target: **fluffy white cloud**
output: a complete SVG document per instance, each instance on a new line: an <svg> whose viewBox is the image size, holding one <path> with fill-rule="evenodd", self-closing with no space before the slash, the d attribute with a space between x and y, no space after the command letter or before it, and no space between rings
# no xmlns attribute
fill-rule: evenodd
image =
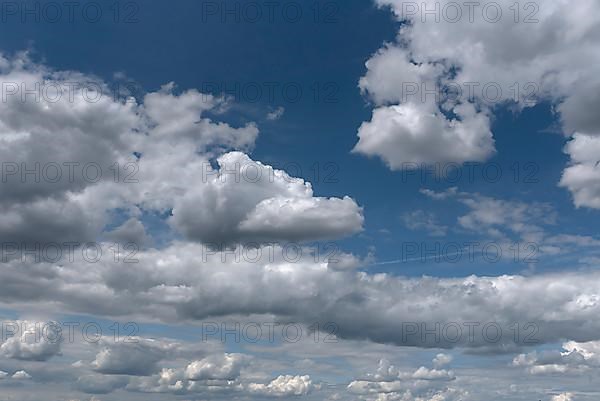
<svg viewBox="0 0 600 401"><path fill-rule="evenodd" d="M545 351L540 353L536 352L525 354L521 354L514 358L513 365L519 367L525 367L530 374L536 375L553 374L557 373L566 374L580 374L587 371L600 368L600 341L594 341L581 343L570 341L562 345L563 351Z"/></svg>
<svg viewBox="0 0 600 401"><path fill-rule="evenodd" d="M62 338L61 328L59 324L54 322L14 321L3 322L3 331L4 335L15 333L0 346L0 355L9 358L24 360L40 361L44 361L60 354L61 350Z"/></svg>
<svg viewBox="0 0 600 401"><path fill-rule="evenodd" d="M450 355L441 353L436 355L436 357L432 360L434 368L438 369L448 365L453 359L454 358Z"/></svg>
<svg viewBox="0 0 600 401"><path fill-rule="evenodd" d="M335 322L337 338L369 339L378 342L430 347L465 347L501 351L513 350L527 339L543 343L569 339L580 342L599 340L600 324L594 317L600 309L600 281L594 272L489 277L441 278L406 278L329 268L327 262L315 263L314 255L306 253L298 260L292 262L284 258L282 248L262 249L259 259L248 260L241 256L236 261L235 254L208 253L201 245L178 243L164 249L140 251L136 256L140 263L125 264L107 258L96 263L86 263L79 255L76 261L59 267L49 263L27 264L17 262L5 263L0 273L0 302L35 305L46 301L67 311L105 316L129 316L141 319L170 321L191 320L244 315L264 315L279 321L294 321L307 324ZM510 328L514 323L531 324L517 345ZM97 362L118 360L109 352L101 355ZM489 324L497 324L502 330L502 336L495 336L497 327L484 329ZM471 337L467 322L478 322ZM32 282L29 278L43 273L45 279ZM553 294L540 302L539 293ZM438 335L424 335L424 330L435 330ZM586 320L586 325L574 324ZM26 288L18 284L28 283Z"/></svg>
<svg viewBox="0 0 600 401"><path fill-rule="evenodd" d="M324 198L314 197L311 185L303 180L291 177L284 172L251 160L248 156L240 152L229 152L218 159L219 169L215 171L206 171L207 184L193 188L174 203L172 225L189 238L209 244L215 244L219 246L251 242L260 243L280 240L301 241L336 238L361 231L363 222L362 210L350 197L338 198Z"/></svg>
<svg viewBox="0 0 600 401"><path fill-rule="evenodd" d="M552 397L552 401L573 401L574 399L574 395L571 393L562 393Z"/></svg>
<svg viewBox="0 0 600 401"><path fill-rule="evenodd" d="M405 103L374 109L371 121L362 124L358 132L359 140L353 151L372 156L380 156L392 170L411 169L438 162L484 161L494 152L494 143L489 126L489 119L485 114L477 112L472 104L457 105L452 111L457 115L457 119L447 119L442 112L427 104L415 103Z"/></svg>
<svg viewBox="0 0 600 401"><path fill-rule="evenodd" d="M201 360L192 362L186 367L185 376L188 380L233 380L239 377L243 366L245 365L245 359L243 355L239 354L225 354L221 355L211 355Z"/></svg>
<svg viewBox="0 0 600 401"><path fill-rule="evenodd" d="M595 67L600 60L600 42L598 4L595 0L583 0L575 9L569 1L559 0L515 5L509 0L496 1L486 0L473 4L441 4L435 0L413 3L396 0L377 0L378 6L390 8L401 23L396 42L386 44L367 61L367 73L360 80L360 89L376 103L372 119L360 127L355 151L380 158L393 170L416 168L412 163L457 162L486 160L495 152L489 121L496 105L516 104L518 110L546 101L556 106L565 135L574 137L566 149L572 159L563 176L561 184L572 192L577 206L599 208L599 175L596 166L597 158L591 150L587 153L593 160L582 154L581 149L587 146L594 148L600 125L597 110L600 106L600 84Z"/></svg>
<svg viewBox="0 0 600 401"><path fill-rule="evenodd" d="M177 344L167 343L155 340L133 337L121 342L109 342L103 341L103 349L96 355L95 360L91 363L91 367L96 371L104 374L123 375L148 375L158 371L158 362L173 354L177 349Z"/></svg>
<svg viewBox="0 0 600 401"><path fill-rule="evenodd" d="M447 386L448 382L455 380L455 376L451 371L431 369L421 367L413 372L403 372L392 365L386 360L380 360L376 374L367 374L365 379L355 380L348 385L347 390L352 394L360 395L369 400L377 401L400 400L404 401L439 400L449 400L459 399L467 393L461 390Z"/></svg>
<svg viewBox="0 0 600 401"><path fill-rule="evenodd" d="M574 204L578 207L586 207L600 209L600 156L600 137L596 136L591 136L578 133L573 136L565 148L565 152L570 155L571 163L565 169L561 178L560 185L568 189L573 196Z"/></svg>
<svg viewBox="0 0 600 401"><path fill-rule="evenodd" d="M139 103L133 98L122 100L113 98L108 84L75 72L56 71L31 61L25 53L8 59L2 57L1 80L15 86L5 92L0 117L0 157L3 161L0 201L5 211L0 219L0 235L17 243L82 242L97 240L111 220L111 213L120 209L129 215L129 222L104 236L118 241L131 240L147 245L151 243L142 224L135 219L142 213L173 213L169 220L172 227L193 240L232 244L238 241L268 241L315 240L349 235L362 230L362 210L352 199L315 197L309 183L291 177L284 172L252 161L243 151L251 151L259 130L253 122L237 128L207 117L208 113L218 114L226 105L225 99L203 94L193 89L177 93L174 84L167 84L156 92L147 93ZM39 96L34 100L22 98L21 89L38 87L59 89L57 96ZM252 181L254 170L242 177L227 176L226 170L250 164L265 175L259 180ZM221 170L214 172L209 163L217 157Z"/></svg>
<svg viewBox="0 0 600 401"><path fill-rule="evenodd" d="M12 376L13 379L18 380L27 380L32 378L32 376L30 374L23 370L22 370L15 372Z"/></svg>
<svg viewBox="0 0 600 401"><path fill-rule="evenodd" d="M248 384L248 388L251 393L259 394L265 396L283 397L284 396L299 396L308 394L314 387L309 375L299 376L281 375L267 384L253 383Z"/></svg>

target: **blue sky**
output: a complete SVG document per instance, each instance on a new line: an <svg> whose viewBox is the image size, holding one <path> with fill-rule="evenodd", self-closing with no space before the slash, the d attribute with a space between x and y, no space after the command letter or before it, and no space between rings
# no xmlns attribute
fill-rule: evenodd
<svg viewBox="0 0 600 401"><path fill-rule="evenodd" d="M0 338L0 399L45 400L45 385L52 400L68 401L130 399L263 399L449 401L512 400L584 401L596 399L600 349L598 333L600 238L597 231L600 196L598 96L599 14L594 0L582 0L578 7L559 1L514 3L481 1L504 9L500 21L433 21L398 0L366 0L298 2L188 1L81 2L70 20L64 12L56 23L41 11L51 3L24 1L1 10L0 65L2 83L97 83L109 95L117 88L133 88L134 99L104 97L96 104L77 95L74 101L32 101L9 95L0 112L0 159L12 163L95 162L103 167L136 165L136 184L112 180L63 182L3 181L6 218L0 220L0 237L23 250L69 241L96 243L106 252L101 260L91 263L76 250L74 262L4 258L0 302L3 329L11 322L98 322L106 334L133 321L134 345L104 338L99 342L30 343L25 332ZM256 323L301 326L304 333L296 343L278 332L275 341L219 341L199 341L207 324L251 326ZM406 99L406 82L429 84L493 83L504 91L501 100L489 105L480 93L455 100ZM505 330L496 342L479 333L474 340L434 341L422 333L423 328L475 322L484 328L493 323ZM249 162L276 176L272 181L204 180L200 166L223 172ZM234 262L224 256L251 244L276 252L275 259ZM115 245L135 244L135 263L112 260ZM514 81L523 88L534 81L533 103L509 97ZM291 262L279 253L291 245L305 249L301 259ZM99 7L103 14L93 23L79 7ZM335 342L312 341L312 323ZM405 339L405 323L418 324L419 334ZM263 16L252 22L249 7L258 7ZM425 2L445 10L449 2ZM329 259L332 245L339 265ZM526 14L538 22L524 23Z"/></svg>

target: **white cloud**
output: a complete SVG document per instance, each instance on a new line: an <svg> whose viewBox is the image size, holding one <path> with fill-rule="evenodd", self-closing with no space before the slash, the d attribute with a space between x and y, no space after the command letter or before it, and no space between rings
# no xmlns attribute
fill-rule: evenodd
<svg viewBox="0 0 600 401"><path fill-rule="evenodd" d="M402 219L407 228L414 230L422 230L427 231L430 236L444 236L449 228L441 224L437 221L435 215L432 213L421 210L417 210L409 213L405 213L402 217Z"/></svg>
<svg viewBox="0 0 600 401"><path fill-rule="evenodd" d="M248 386L249 391L252 393L268 396L282 397L285 396L299 396L308 394L314 387L309 375L299 376L281 375L267 384L255 383L250 383Z"/></svg>
<svg viewBox="0 0 600 401"><path fill-rule="evenodd" d="M448 162L484 161L494 153L494 143L489 126L489 119L485 114L477 112L473 106L468 104L456 106L453 111L459 117L455 119L448 119L438 110L427 104L415 103L406 103L374 109L371 121L363 123L358 132L359 140L353 151L367 155L381 157L392 170L408 169L415 165L431 164L439 162Z"/></svg>
<svg viewBox="0 0 600 401"><path fill-rule="evenodd" d="M432 360L434 368L438 369L448 365L449 364L450 364L453 359L454 358L450 355L441 353L436 355L436 357Z"/></svg>
<svg viewBox="0 0 600 401"><path fill-rule="evenodd" d="M313 254L305 253L295 262L284 259L281 248L261 248L260 258L255 260L235 259L235 250L227 256L218 252L208 253L201 245L178 243L160 250L146 250L138 252L139 263L125 265L110 259L88 264L78 256L76 261L58 267L48 263L26 264L14 261L5 264L0 272L0 301L30 305L50 303L67 311L105 316L129 316L141 319L172 321L175 316L179 320L199 320L214 317L246 315L265 315L277 320L312 324L316 322L336 322L336 336L341 339L361 338L379 342L411 346L444 348L465 347L501 351L514 350L517 345L508 327L517 322L534 324L538 329L533 337L539 344L558 341L565 338L581 342L599 340L600 327L595 316L599 309L600 282L595 272L541 274L529 277L517 276L446 278L407 278L328 268L328 262L315 262ZM457 338L442 335L444 326L478 321L474 337L470 338L467 326L461 326L462 335ZM492 343L483 336L483 326L493 322L503 327L503 335ZM420 331L423 324L429 329L439 324L438 336L422 336ZM102 355L98 362L121 360L109 352ZM409 336L407 324L416 324L417 333ZM48 278L31 282L30 277L45 273ZM27 289L14 290L17 283L29 282ZM539 293L553 294L540 302ZM589 324L579 325L572 323L584 320Z"/></svg>
<svg viewBox="0 0 600 401"><path fill-rule="evenodd" d="M595 66L600 62L600 43L598 3L594 0L582 0L575 9L569 1L557 0L517 5L519 14L510 0L478 2L474 7L460 4L458 22L447 16L447 7L434 0L428 0L418 4L394 0L377 0L378 6L390 8L401 23L396 42L387 43L366 62L367 71L360 81L360 89L375 102L372 121L363 123L358 132L359 140L354 151L381 158L393 170L412 168L408 163L486 161L494 152L494 142L490 128L490 122L495 106L513 104L522 109L547 101L555 106L565 135L574 137L566 148L572 162L565 170L560 184L571 191L578 207L600 208L600 179L592 151L587 152L594 160L589 160L580 150L585 147L594 148L600 131L600 119L596 110L600 107L600 83ZM502 13L499 19L495 19L498 7Z"/></svg>
<svg viewBox="0 0 600 401"><path fill-rule="evenodd" d="M600 156L600 137L581 134L577 132L565 147L565 152L570 155L571 163L564 170L560 181L560 185L566 188L571 192L575 206L580 207L587 207L596 209L600 209Z"/></svg>
<svg viewBox="0 0 600 401"><path fill-rule="evenodd" d="M30 374L23 370L21 370L16 372L12 375L12 377L13 379L18 380L27 380L32 378Z"/></svg>
<svg viewBox="0 0 600 401"><path fill-rule="evenodd" d="M311 185L303 180L291 177L282 171L252 160L245 154L238 152L231 152L219 157L218 162L220 167L218 172L209 172L206 185L190 189L188 193L175 202L172 223L175 228L191 239L220 246L248 242L301 241L336 238L358 232L362 229L363 219L362 210L350 197L338 198L326 198L314 197Z"/></svg>
<svg viewBox="0 0 600 401"><path fill-rule="evenodd" d="M274 121L280 119L283 115L285 111L285 108L280 106L274 110L267 113L267 120L272 121Z"/></svg>
<svg viewBox="0 0 600 401"><path fill-rule="evenodd" d="M124 375L147 375L158 371L158 362L173 354L177 349L177 344L133 337L121 342L111 342L103 341L103 346L102 351L98 352L94 360L91 364L92 369L103 374Z"/></svg>
<svg viewBox="0 0 600 401"><path fill-rule="evenodd" d="M7 333L15 333L16 335L9 338L0 346L0 355L9 358L24 360L41 361L45 361L55 356L60 354L62 341L63 339L60 325L55 322L13 321L3 322L3 328Z"/></svg>
<svg viewBox="0 0 600 401"><path fill-rule="evenodd" d="M525 367L530 374L535 375L556 374L554 373L569 374L574 374L579 375L591 369L600 369L600 341L594 341L580 343L574 341L570 341L562 344L563 352L555 351L534 352L527 354L521 354L515 357L512 364L517 367Z"/></svg>
<svg viewBox="0 0 600 401"><path fill-rule="evenodd" d="M438 400L459 400L467 394L462 390L448 386L448 382L455 380L455 376L451 371L431 369L422 366L413 372L404 372L392 365L386 360L380 360L376 374L367 374L365 379L354 380L347 386L347 390L352 394L360 395L368 400L378 401L399 400L403 401Z"/></svg>
<svg viewBox="0 0 600 401"><path fill-rule="evenodd" d="M6 60L0 74L3 82L23 84L29 87L51 83L60 88L70 88L74 83L84 86L94 82L98 101L89 101L91 94L81 89L63 93L58 100L52 101L45 96L30 102L22 101L20 94L8 96L0 112L0 156L3 161L15 162L16 171L7 170L0 197L4 212L0 221L0 234L18 243L83 242L97 240L105 226L111 224L111 211L123 209L131 220L142 213L165 213L173 210L171 225L192 240L231 243L255 237L260 241L315 240L349 235L362 230L362 210L351 198L314 197L310 183L289 177L285 172L252 161L243 151L250 151L259 133L253 122L237 128L208 118L207 113L218 111L227 101L192 89L177 94L173 82L164 86L158 91L146 94L139 104L133 98L121 102L108 95L110 91L106 83L79 73L56 71L31 61L25 53ZM211 160L218 157L222 168L231 168L240 161L259 167L262 172L274 175L255 182L245 178L221 180L212 175L207 176ZM138 221L130 221L106 236L120 241L124 239L152 243ZM38 166L38 177L31 173L23 179L24 170L34 170ZM45 179L58 176L56 183Z"/></svg>
<svg viewBox="0 0 600 401"><path fill-rule="evenodd" d="M562 393L552 397L552 401L574 401L574 395L571 393Z"/></svg>
<svg viewBox="0 0 600 401"><path fill-rule="evenodd" d="M233 380L239 377L243 366L245 365L245 359L243 355L239 354L224 354L222 355L211 355L201 360L190 363L186 368L185 373L185 377L190 380Z"/></svg>

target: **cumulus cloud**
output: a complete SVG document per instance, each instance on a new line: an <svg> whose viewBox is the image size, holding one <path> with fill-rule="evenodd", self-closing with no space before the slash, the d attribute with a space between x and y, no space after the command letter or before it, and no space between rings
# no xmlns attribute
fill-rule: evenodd
<svg viewBox="0 0 600 401"><path fill-rule="evenodd" d="M15 372L12 376L13 379L18 380L27 380L32 378L32 376L30 374L23 370L22 370Z"/></svg>
<svg viewBox="0 0 600 401"><path fill-rule="evenodd" d="M494 145L488 116L475 110L474 106L468 104L456 106L452 111L458 117L448 120L441 111L433 109L426 104L415 103L407 103L398 105L380 107L374 110L371 121L362 124L358 132L359 140L353 151L371 156L379 156L393 170L409 169L426 164L474 161L484 161L494 153Z"/></svg>
<svg viewBox="0 0 600 401"><path fill-rule="evenodd" d="M99 373L117 375L149 375L159 370L157 364L168 356L173 355L177 348L177 344L147 339L135 338L128 338L126 342L108 342L104 341L103 349L96 355L95 360L91 363L91 367Z"/></svg>
<svg viewBox="0 0 600 401"><path fill-rule="evenodd" d="M413 372L404 372L392 365L386 360L380 360L376 374L367 374L365 378L352 381L347 387L348 393L360 395L369 400L377 401L386 400L401 400L405 401L420 400L458 400L467 393L463 390L447 386L449 382L455 380L455 376L451 371L431 369L422 366Z"/></svg>
<svg viewBox="0 0 600 401"><path fill-rule="evenodd" d="M200 360L192 361L183 367L164 368L159 372L151 376L143 377L131 377L126 387L127 390L136 392L185 395L200 394L209 395L213 397L250 397L293 397L304 396L321 387L314 384L308 375L282 375L266 383L256 382L256 378L266 374L255 372L251 373L251 369L245 370L252 358L248 355L223 353L215 352ZM113 383L112 379L106 381Z"/></svg>
<svg viewBox="0 0 600 401"><path fill-rule="evenodd" d="M600 177L594 168L598 158L589 161L580 151L585 146L593 146L600 131L600 120L596 111L600 105L600 82L594 67L600 59L597 3L593 0L581 1L576 9L568 2L557 0L538 5L533 3L516 15L510 0L478 2L474 9L462 4L448 16L446 7L433 0L412 4L397 0L377 0L378 6L389 8L401 23L396 41L386 44L367 61L365 74L360 80L359 87L375 104L371 121L365 122L358 130L359 141L353 150L367 155L380 157L392 170L415 168L414 163L483 161L495 153L490 121L497 106L516 106L517 111L547 101L555 106L565 135L573 138L566 149L572 160L564 173L560 184L570 190L577 206L599 208L598 185Z"/></svg>
<svg viewBox="0 0 600 401"><path fill-rule="evenodd" d="M266 396L282 397L285 396L299 396L308 394L314 387L309 375L299 376L281 375L267 384L251 383L248 386L249 392Z"/></svg>
<svg viewBox="0 0 600 401"><path fill-rule="evenodd" d="M552 401L574 401L574 397L573 393L560 393L562 394L555 395L552 397Z"/></svg>
<svg viewBox="0 0 600 401"><path fill-rule="evenodd" d="M168 322L245 315L269 316L277 321L293 321L306 324L335 322L339 339L368 339L377 342L411 346L443 348L463 347L500 352L515 350L521 346L568 340L582 342L598 340L599 326L595 317L600 307L598 278L596 272L576 272L522 276L446 278L407 278L328 268L328 262L315 262L314 255L306 253L293 262L287 261L281 248L264 249L258 259L235 258L235 250L226 261L221 253L208 253L201 245L178 243L165 249L140 251L137 256L139 263L127 265L126 274L136 277L131 286L124 287L113 279L124 273L123 265L113 260L102 260L97 263L87 263L79 258L76 262L59 267L46 263L35 264L7 263L0 272L0 301L24 304L51 303L67 311L105 316L131 316ZM134 371L145 373L161 355L164 347L151 347L150 362L141 350L139 359L134 347L130 357L103 350L96 360L97 369L118 373ZM517 343L509 327L516 323L530 324ZM27 278L44 271L46 279L32 282ZM28 283L27 289L11 290L20 283ZM541 302L539 294L552 293ZM436 335L422 335L426 330L434 331ZM468 322L477 322L476 326L469 328Z"/></svg>
<svg viewBox="0 0 600 401"><path fill-rule="evenodd" d="M206 185L191 189L187 194L176 201L173 211L173 226L189 238L208 244L229 245L234 243L288 241L301 241L336 238L358 232L362 229L363 219L362 210L350 197L338 198L324 198L314 197L311 185L303 180L291 177L285 172L252 160L245 154L238 152L230 152L218 158L219 169L215 171L208 171Z"/></svg>
<svg viewBox="0 0 600 401"><path fill-rule="evenodd" d="M123 100L114 98L107 83L76 72L56 71L32 61L25 52L12 58L4 58L0 72L1 81L16 84L0 112L0 156L4 162L0 201L5 212L0 220L0 235L17 243L82 242L97 240L111 221L114 210L122 211L130 219L103 237L121 242L125 240L146 245L152 243L137 217L143 213L163 213L175 230L193 240L233 243L254 238L260 241L316 240L350 235L362 230L362 209L350 198L315 197L309 183L253 161L244 153L251 150L258 135L258 127L252 122L238 128L209 118L207 113L219 111L227 100L193 90L178 91L173 83L165 85L158 91L145 94L139 102L132 98ZM39 87L41 83L59 88L61 95L51 99L44 95L34 101L23 101L19 90L21 83L27 87ZM240 163L256 165L265 176L254 182L251 177L225 177L224 171ZM221 169L214 172L210 163L216 158ZM89 91L89 81L94 84L95 91Z"/></svg>
<svg viewBox="0 0 600 401"><path fill-rule="evenodd" d="M534 352L527 354L521 354L514 358L513 365L517 367L524 367L531 375L560 374L580 374L587 371L600 368L600 342L596 341L581 343L570 341L563 344L563 351L552 351Z"/></svg>
<svg viewBox="0 0 600 401"><path fill-rule="evenodd" d="M190 380L233 380L239 377L242 368L245 364L245 359L243 355L239 354L224 354L222 355L211 355L201 360L190 363L186 368L185 373L185 377Z"/></svg>
<svg viewBox="0 0 600 401"><path fill-rule="evenodd" d="M53 322L13 321L3 322L3 328L5 333L15 333L15 335L7 339L0 347L0 355L9 358L24 360L39 361L45 361L61 353L62 336L60 324Z"/></svg>
<svg viewBox="0 0 600 401"><path fill-rule="evenodd" d="M571 192L575 206L580 207L587 207L596 209L600 209L600 157L598 157L600 150L600 137L587 135L576 133L566 146L565 151L570 157L570 165L565 168L560 181L560 185L566 188Z"/></svg>
<svg viewBox="0 0 600 401"><path fill-rule="evenodd" d="M449 364L450 364L453 359L454 358L450 355L441 353L436 355L436 357L432 360L434 368L438 369L448 365Z"/></svg>

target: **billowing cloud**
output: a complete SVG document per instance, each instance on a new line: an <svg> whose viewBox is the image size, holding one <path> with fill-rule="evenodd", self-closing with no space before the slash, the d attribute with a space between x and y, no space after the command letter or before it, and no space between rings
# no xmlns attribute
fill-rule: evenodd
<svg viewBox="0 0 600 401"><path fill-rule="evenodd" d="M452 371L429 369L423 366L412 372L404 372L392 365L387 360L381 359L376 374L367 374L365 378L352 381L347 388L349 393L363 396L367 400L379 401L394 400L410 401L417 400L460 400L466 395L465 391L448 386L448 383L456 380Z"/></svg>
<svg viewBox="0 0 600 401"><path fill-rule="evenodd" d="M246 155L240 152L229 152L218 159L219 169L215 171L211 169L205 172L207 179L206 185L193 188L174 203L172 225L190 239L209 244L224 246L236 243L290 241L301 241L337 238L361 231L363 222L362 210L350 197L338 198L322 198L314 197L311 185L303 180L291 177L285 172L252 160Z"/></svg>
<svg viewBox="0 0 600 401"><path fill-rule="evenodd" d="M314 197L310 183L254 161L244 153L251 150L258 135L258 128L253 122L237 127L208 118L209 113L218 114L227 103L226 99L200 93L193 89L178 92L173 82L156 91L145 94L139 102L132 98L122 99L113 97L108 83L74 72L56 71L32 61L26 53L3 59L0 77L7 85L0 114L0 156L3 160L1 202L5 212L0 220L0 235L18 244L38 244L95 241L112 222L112 213L117 210L127 214L128 221L105 236L119 242L126 240L152 243L137 218L142 213L163 213L176 232L194 241L218 242L228 246L240 241L306 241L347 236L362 230L362 210L350 197L336 198ZM53 89L52 95L39 96L33 101L23 100L22 88L40 88L41 95ZM250 169L249 164L255 169L240 178L240 168ZM221 170L214 171L210 164L216 158ZM265 176L257 180L252 179L257 170ZM239 176L227 176L235 168Z"/></svg>
<svg viewBox="0 0 600 401"><path fill-rule="evenodd" d="M245 364L245 358L239 354L224 354L222 355L211 355L201 360L192 362L186 367L185 374L187 379L196 381L199 380L233 380L239 377L242 368Z"/></svg>
<svg viewBox="0 0 600 401"><path fill-rule="evenodd" d="M309 375L301 376L281 375L267 384L251 383L247 386L251 393L258 394L265 396L283 397L286 396L298 396L305 395L313 389L313 385Z"/></svg>
<svg viewBox="0 0 600 401"><path fill-rule="evenodd" d="M472 105L468 104L456 106L453 112L459 117L450 120L445 117L443 113L426 104L414 103L406 103L374 109L371 121L363 123L358 131L359 141L353 151L372 156L380 156L392 170L413 169L427 164L472 161L484 161L494 153L494 143L490 129L489 117L482 113L478 113Z"/></svg>
<svg viewBox="0 0 600 401"><path fill-rule="evenodd" d="M353 151L381 158L392 170L418 168L418 164L487 160L495 152L491 129L492 116L497 106L513 106L518 110L547 101L555 106L565 135L573 138L565 150L571 157L571 164L565 169L561 184L572 192L576 206L599 208L597 160L592 150L584 151L585 147L595 148L596 136L600 135L600 120L596 111L600 106L599 88L600 84L595 67L599 63L600 37L597 4L594 0L579 1L577 8L562 0L514 5L509 0L459 4L455 3L443 4L433 0L413 4L398 0L376 0L379 6L389 8L401 23L396 42L386 44L367 61L365 74L360 80L359 87L375 104L371 121L363 123L358 132L359 140Z"/></svg>
<svg viewBox="0 0 600 401"><path fill-rule="evenodd" d="M7 321L2 323L3 332L3 336L10 336L0 346L0 355L9 358L22 360L41 361L45 361L55 356L61 353L62 336L60 324L54 322L14 321Z"/></svg>

